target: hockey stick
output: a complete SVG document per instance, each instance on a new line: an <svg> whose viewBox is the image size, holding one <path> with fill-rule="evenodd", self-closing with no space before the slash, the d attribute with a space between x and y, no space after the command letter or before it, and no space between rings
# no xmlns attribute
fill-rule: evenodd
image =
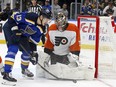
<svg viewBox="0 0 116 87"><path fill-rule="evenodd" d="M61 78L60 78L53 74L44 67L39 63L37 63L41 68L49 74L54 77L58 80L61 80L72 81L75 83L78 81L74 79ZM33 57L29 54L31 53L27 53L29 52L21 45L23 44L19 44L22 49L28 54L31 59Z"/></svg>

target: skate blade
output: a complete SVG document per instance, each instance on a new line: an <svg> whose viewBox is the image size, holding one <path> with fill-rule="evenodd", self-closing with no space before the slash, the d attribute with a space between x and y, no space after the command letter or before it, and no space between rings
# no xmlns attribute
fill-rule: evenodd
<svg viewBox="0 0 116 87"><path fill-rule="evenodd" d="M29 80L34 80L34 77L29 77L25 75L23 75L21 76Z"/></svg>
<svg viewBox="0 0 116 87"><path fill-rule="evenodd" d="M1 84L11 86L16 86L16 82L12 82L4 80L3 81Z"/></svg>

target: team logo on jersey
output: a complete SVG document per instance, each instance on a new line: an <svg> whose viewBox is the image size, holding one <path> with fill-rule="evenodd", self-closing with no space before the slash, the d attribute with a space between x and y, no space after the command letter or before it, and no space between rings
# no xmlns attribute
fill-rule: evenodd
<svg viewBox="0 0 116 87"><path fill-rule="evenodd" d="M55 39L55 45L58 46L61 44L63 45L67 44L68 40L66 37L60 37L56 36Z"/></svg>
<svg viewBox="0 0 116 87"><path fill-rule="evenodd" d="M27 25L25 29L20 29L23 34L26 34L24 33L31 35L36 33L36 31L34 31L31 27Z"/></svg>

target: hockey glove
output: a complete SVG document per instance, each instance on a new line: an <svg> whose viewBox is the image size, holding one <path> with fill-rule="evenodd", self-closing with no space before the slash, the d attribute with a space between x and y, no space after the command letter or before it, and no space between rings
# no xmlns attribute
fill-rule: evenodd
<svg viewBox="0 0 116 87"><path fill-rule="evenodd" d="M39 56L37 52L32 52L31 54L32 58L30 58L30 62L34 65L36 65L38 62L38 56Z"/></svg>
<svg viewBox="0 0 116 87"><path fill-rule="evenodd" d="M46 34L48 30L49 26L50 25L46 24L45 25L44 35L46 35Z"/></svg>
<svg viewBox="0 0 116 87"><path fill-rule="evenodd" d="M69 62L69 65L76 67L81 65L81 62L79 60L79 56L71 53L70 52L67 56L69 60L70 64Z"/></svg>
<svg viewBox="0 0 116 87"><path fill-rule="evenodd" d="M22 34L19 30L13 30L12 33L11 39L12 39L14 43L18 43Z"/></svg>
<svg viewBox="0 0 116 87"><path fill-rule="evenodd" d="M71 53L70 52L67 56L70 62L76 62L79 58L79 56Z"/></svg>

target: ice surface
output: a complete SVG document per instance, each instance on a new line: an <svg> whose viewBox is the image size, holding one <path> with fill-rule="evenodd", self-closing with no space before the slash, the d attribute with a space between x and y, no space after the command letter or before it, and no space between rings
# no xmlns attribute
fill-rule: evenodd
<svg viewBox="0 0 116 87"><path fill-rule="evenodd" d="M76 82L78 83L74 83L71 81L64 81L54 80L50 80L43 78L36 78L35 76L33 80L30 80L23 77L22 76L20 66L20 58L21 52L18 52L18 54L16 56L15 62L12 73L13 77L15 77L18 81L16 87L116 87L116 79L96 79L92 81L88 81L82 80ZM7 49L6 45L0 45L0 54L2 57L4 61L4 56L6 55ZM35 66L31 64L30 64L29 68L35 75ZM11 87L9 86L3 85L1 84L2 80L2 76L0 74L0 87ZM85 52L84 51L84 55L88 54L89 51ZM41 50L42 48L38 46L38 49ZM84 57L82 54L81 57Z"/></svg>

